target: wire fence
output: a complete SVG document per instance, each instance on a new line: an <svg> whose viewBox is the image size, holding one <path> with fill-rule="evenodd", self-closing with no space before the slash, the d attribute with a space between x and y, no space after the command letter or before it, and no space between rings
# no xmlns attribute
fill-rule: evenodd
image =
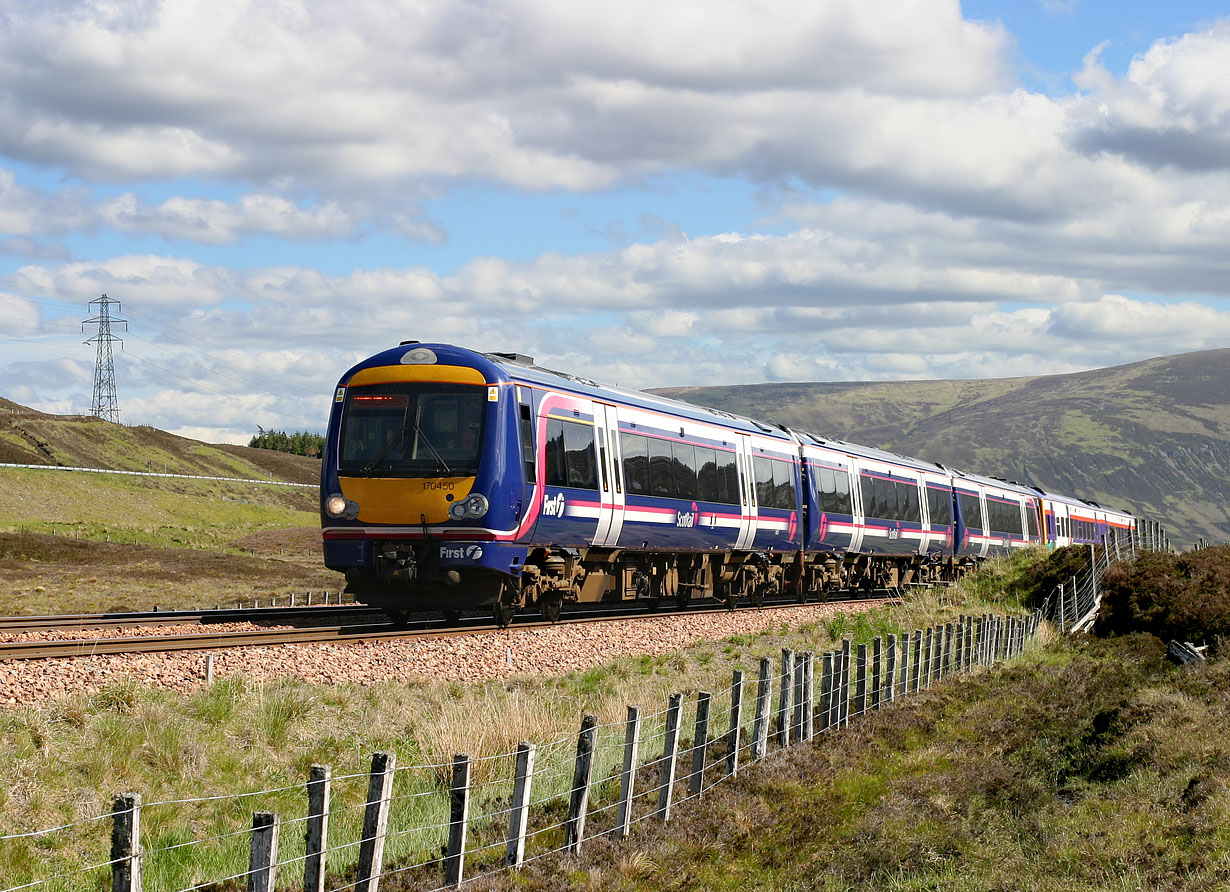
<svg viewBox="0 0 1230 892"><path fill-rule="evenodd" d="M679 805L698 800L745 768L842 728L950 677L1015 657L1036 632L1045 614L1039 610L1028 617L964 616L950 623L857 645L846 637L839 648L822 654L788 651L761 659L754 678L738 669L713 690L672 694L663 708L651 713L629 705L625 720L602 723L586 715L577 734L492 755L456 754L452 760L399 766L394 753L374 753L369 771L334 777L329 766L313 765L307 782L280 784L227 797L197 797L144 803L136 792L116 795L110 813L41 830L0 835L0 845L22 848L9 862L21 873L0 882L0 892L34 889L50 892L110 885L113 890L171 892L244 886L257 890L301 888L315 892L376 889L381 878L396 876L402 886L427 890L454 888L471 880L555 856L578 855L592 839L628 836L636 826L668 822ZM217 807L209 814L198 807L205 802Z"/></svg>

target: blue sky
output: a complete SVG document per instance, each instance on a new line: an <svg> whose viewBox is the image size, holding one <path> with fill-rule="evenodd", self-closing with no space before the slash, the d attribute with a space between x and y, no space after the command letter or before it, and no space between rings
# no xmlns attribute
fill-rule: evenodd
<svg viewBox="0 0 1230 892"><path fill-rule="evenodd" d="M1230 344L1226 241L1230 226L1230 19L1210 3L831 1L812 8L778 0L607 4L582 0L276 4L246 0L201 4L14 3L0 12L0 396L50 412L88 412L94 356L81 331L89 300L103 292L121 301L128 328L115 366L122 419L210 440L245 441L257 428L320 429L333 381L354 360L407 338L529 353L550 366L632 386L775 381L1007 376L1082 369Z"/></svg>

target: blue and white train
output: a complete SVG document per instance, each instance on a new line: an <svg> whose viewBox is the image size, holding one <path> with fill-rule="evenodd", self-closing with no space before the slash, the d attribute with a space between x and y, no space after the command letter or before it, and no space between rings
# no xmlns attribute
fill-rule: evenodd
<svg viewBox="0 0 1230 892"><path fill-rule="evenodd" d="M346 372L336 388L323 459L321 502L325 564L345 575L349 592L392 613L491 609L502 624L520 607L535 606L554 620L565 602L645 601L649 606L705 598L756 603L775 593L805 599L835 590L872 589L954 579L980 558L1035 544L1066 545L1134 535L1136 521L1126 513L1008 481L962 473L952 468L543 369L519 354L482 354L455 346L409 341L362 361Z"/></svg>

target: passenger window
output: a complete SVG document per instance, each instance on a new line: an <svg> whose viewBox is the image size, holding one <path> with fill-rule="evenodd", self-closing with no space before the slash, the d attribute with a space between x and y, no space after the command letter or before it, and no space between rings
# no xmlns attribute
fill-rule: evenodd
<svg viewBox="0 0 1230 892"><path fill-rule="evenodd" d="M545 458L544 479L547 486L567 486L567 472L565 462L565 454L563 422L555 419L549 419L547 425L547 440L545 448Z"/></svg>
<svg viewBox="0 0 1230 892"><path fill-rule="evenodd" d="M597 480L593 430L591 426L564 421L564 441L566 453L566 464L568 484L570 487L598 490Z"/></svg>
<svg viewBox="0 0 1230 892"><path fill-rule="evenodd" d="M849 515L853 514L849 475L845 470L839 470L834 473L836 486L834 506L837 513Z"/></svg>
<svg viewBox="0 0 1230 892"><path fill-rule="evenodd" d="M536 479L536 459L534 446L533 425L530 405L521 404L520 412L521 443L525 482L534 483Z"/></svg>
<svg viewBox="0 0 1230 892"><path fill-rule="evenodd" d="M773 464L771 460L760 456L754 456L753 463L755 478L757 503L763 507L774 507L774 483Z"/></svg>
<svg viewBox="0 0 1230 892"><path fill-rule="evenodd" d="M739 476L734 452L717 452L719 491L719 501L728 504L738 505L741 501L740 497Z"/></svg>
<svg viewBox="0 0 1230 892"><path fill-rule="evenodd" d="M626 433L621 433L621 447L623 458L624 476L629 494L646 495L650 493L650 476L648 442L645 437Z"/></svg>
<svg viewBox="0 0 1230 892"><path fill-rule="evenodd" d="M674 490L673 457L670 443L660 439L654 438L649 440L650 472L650 481L651 495L661 497L674 497Z"/></svg>
<svg viewBox="0 0 1230 892"><path fill-rule="evenodd" d="M673 471L676 497L681 499L694 500L699 498L698 482L697 477L695 447L691 444L675 442L671 444L673 460Z"/></svg>
<svg viewBox="0 0 1230 892"><path fill-rule="evenodd" d="M703 501L714 502L721 501L715 449L697 446L695 450L695 459L698 467L697 471L699 499Z"/></svg>
<svg viewBox="0 0 1230 892"><path fill-rule="evenodd" d="M790 462L779 460L772 461L774 472L774 507L785 510L794 510L796 506L796 497L794 479L794 465Z"/></svg>

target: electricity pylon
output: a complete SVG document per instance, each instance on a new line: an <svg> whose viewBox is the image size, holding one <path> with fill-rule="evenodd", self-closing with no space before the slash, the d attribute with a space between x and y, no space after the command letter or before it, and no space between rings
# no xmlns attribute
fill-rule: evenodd
<svg viewBox="0 0 1230 892"><path fill-rule="evenodd" d="M111 318L110 307L115 306L117 310L121 307L120 302L109 299L105 293L100 298L89 302L89 306L99 305L98 314L82 323L83 331L86 324L95 324L99 326L97 333L84 343L96 345L96 357L91 414L102 419L119 423L119 413L115 381L112 343L118 341L122 348L123 340L111 334L111 326L113 322L126 326L126 320Z"/></svg>

